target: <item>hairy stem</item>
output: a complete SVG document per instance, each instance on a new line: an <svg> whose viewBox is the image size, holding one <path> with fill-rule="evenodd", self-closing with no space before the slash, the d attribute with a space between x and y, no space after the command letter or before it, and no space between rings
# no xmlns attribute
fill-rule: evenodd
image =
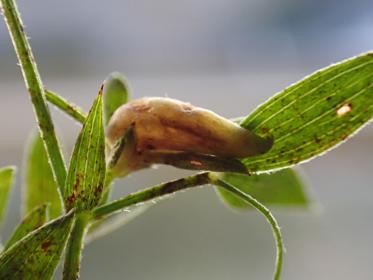
<svg viewBox="0 0 373 280"><path fill-rule="evenodd" d="M82 109L75 105L70 103L65 99L57 94L57 93L47 90L45 90L45 94L47 101L48 101L52 104L71 117L75 120L83 124L86 118L86 114L84 113Z"/></svg>
<svg viewBox="0 0 373 280"><path fill-rule="evenodd" d="M274 280L279 280L282 268L284 248L280 227L271 212L262 204L250 195L243 192L231 185L219 179L219 173L204 172L199 174L166 183L161 184L154 187L137 192L120 199L99 207L93 210L93 218L97 219L114 213L131 206L147 202L155 199L159 199L167 195L183 190L211 183L212 184L221 187L234 194L243 200L249 203L261 213L262 213L270 225L276 242L277 255L276 256L276 263L274 275Z"/></svg>
<svg viewBox="0 0 373 280"><path fill-rule="evenodd" d="M209 176L209 172L204 172L199 174L177 180L161 184L154 187L137 192L129 195L121 199L117 200L105 205L99 207L93 210L93 214L94 218L100 218L100 217L114 213L124 208L141 203L143 203L155 199L160 198L166 195L190 188L207 184L210 182Z"/></svg>
<svg viewBox="0 0 373 280"><path fill-rule="evenodd" d="M248 194L221 180L217 179L213 183L218 186L223 188L228 191L232 193L243 200L247 202L261 213L262 213L270 225L276 242L277 252L276 259L276 263L274 275L274 279L276 280L280 279L281 272L282 268L284 248L282 237L279 225L269 209L268 209L262 204L254 198Z"/></svg>
<svg viewBox="0 0 373 280"><path fill-rule="evenodd" d="M64 267L63 272L63 280L75 280L80 278L80 270L82 251L84 243L84 237L87 230L90 218L90 214L86 212L78 213L75 221L74 226L70 235L66 251Z"/></svg>
<svg viewBox="0 0 373 280"><path fill-rule="evenodd" d="M59 187L60 193L62 194L66 176L67 173L63 158L58 142L48 106L47 106L44 94L44 89L28 40L25 33L18 9L14 0L0 0L1 6L6 23L18 58L26 85L32 102L41 134L55 178Z"/></svg>

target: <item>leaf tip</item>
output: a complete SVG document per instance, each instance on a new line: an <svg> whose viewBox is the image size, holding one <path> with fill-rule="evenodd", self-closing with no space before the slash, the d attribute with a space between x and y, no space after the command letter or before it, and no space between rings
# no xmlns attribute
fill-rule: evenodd
<svg viewBox="0 0 373 280"><path fill-rule="evenodd" d="M17 170L17 166L11 165L9 166L5 166L7 167L0 168L0 171L7 172L12 173L10 174L14 174Z"/></svg>
<svg viewBox="0 0 373 280"><path fill-rule="evenodd" d="M103 96L104 88L104 83L106 82L102 83L98 94L100 98L101 97Z"/></svg>

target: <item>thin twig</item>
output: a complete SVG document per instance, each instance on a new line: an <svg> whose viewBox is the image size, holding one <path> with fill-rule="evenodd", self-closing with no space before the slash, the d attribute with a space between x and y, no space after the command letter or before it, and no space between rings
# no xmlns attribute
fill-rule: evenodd
<svg viewBox="0 0 373 280"><path fill-rule="evenodd" d="M269 209L268 209L262 204L254 198L248 194L243 192L231 185L219 179L213 181L215 185L219 186L232 193L243 200L247 202L261 213L262 213L270 225L276 242L276 247L277 251L276 258L276 262L274 274L274 280L279 280L281 273L282 269L284 248L282 236L279 225Z"/></svg>
<svg viewBox="0 0 373 280"><path fill-rule="evenodd" d="M71 117L75 120L83 124L86 119L86 115L81 108L80 108L76 105L70 103L65 99L57 94L57 93L47 90L45 90L45 94L47 101L48 101L52 104Z"/></svg>
<svg viewBox="0 0 373 280"><path fill-rule="evenodd" d="M99 207L93 210L93 218L97 219L117 212L134 205L138 205L150 201L163 198L163 197L179 191L211 183L212 184L223 188L249 203L261 213L262 213L271 226L276 243L277 254L276 257L276 263L274 275L274 280L279 280L282 268L284 248L280 227L271 212L262 204L254 198L231 185L221 180L218 173L205 172L199 174L162 184L129 195L123 198Z"/></svg>
<svg viewBox="0 0 373 280"><path fill-rule="evenodd" d="M97 219L103 216L112 214L123 209L124 208L156 199L158 199L166 195L190 188L199 186L207 184L210 182L209 176L209 172L199 173L199 174L187 177L173 181L161 184L154 187L137 192L129 195L123 198L104 205L97 208L93 210L93 217Z"/></svg>

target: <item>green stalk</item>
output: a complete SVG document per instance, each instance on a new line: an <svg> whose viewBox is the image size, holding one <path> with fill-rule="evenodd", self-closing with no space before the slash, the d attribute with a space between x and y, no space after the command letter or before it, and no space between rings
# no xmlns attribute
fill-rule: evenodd
<svg viewBox="0 0 373 280"><path fill-rule="evenodd" d="M93 218L98 219L107 215L109 215L131 206L147 202L155 199L159 199L167 195L183 190L203 185L210 183L221 187L231 192L243 200L249 203L261 213L262 213L270 225L276 242L277 255L276 256L276 263L274 275L274 280L279 280L282 268L284 248L282 237L279 225L269 209L248 194L244 193L233 186L219 179L219 173L204 172L199 174L166 183L161 184L154 187L137 192L120 199L99 207L93 210Z"/></svg>
<svg viewBox="0 0 373 280"><path fill-rule="evenodd" d="M77 214L73 228L69 238L66 251L64 267L63 272L63 280L74 280L80 278L80 271L82 252L84 244L84 237L87 230L90 219L90 214L87 212L82 212Z"/></svg>
<svg viewBox="0 0 373 280"><path fill-rule="evenodd" d="M48 101L55 106L64 112L75 120L83 124L86 118L86 115L81 108L73 104L71 104L65 99L54 92L47 90L45 90L45 94L47 101Z"/></svg>
<svg viewBox="0 0 373 280"><path fill-rule="evenodd" d="M129 195L123 198L99 207L93 210L93 217L96 219L113 213L119 211L124 208L141 203L142 203L170 194L174 193L178 191L206 184L208 184L210 181L208 172L204 172L199 174L180 179L173 181L161 184L154 187L137 192Z"/></svg>
<svg viewBox="0 0 373 280"><path fill-rule="evenodd" d="M274 276L274 280L279 280L280 278L282 268L283 260L284 247L281 233L280 228L276 220L272 214L269 209L268 209L262 204L254 198L248 194L221 180L214 178L212 183L227 190L248 203L259 211L266 219L270 225L276 242L277 255L276 256L276 262Z"/></svg>
<svg viewBox="0 0 373 280"><path fill-rule="evenodd" d="M25 83L30 95L34 110L41 134L55 178L59 187L60 193L63 194L63 189L67 172L55 132L54 126L51 117L44 95L44 89L35 61L27 38L24 29L16 4L14 0L0 0L2 10L17 56L20 64Z"/></svg>

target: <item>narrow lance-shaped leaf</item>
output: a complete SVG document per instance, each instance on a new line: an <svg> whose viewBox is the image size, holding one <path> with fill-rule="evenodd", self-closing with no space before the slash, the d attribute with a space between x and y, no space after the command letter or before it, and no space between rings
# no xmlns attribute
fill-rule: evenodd
<svg viewBox="0 0 373 280"><path fill-rule="evenodd" d="M75 145L70 163L65 189L65 194L66 206L68 210L76 206L80 210L85 209L89 210L98 205L102 196L106 170L105 153L105 140L102 115L102 87L91 109L80 133Z"/></svg>
<svg viewBox="0 0 373 280"><path fill-rule="evenodd" d="M48 205L47 204L43 204L36 208L27 215L16 228L10 238L7 242L5 246L4 245L5 250L21 239L25 236L32 231L37 229L38 228L39 228L45 224L47 220Z"/></svg>
<svg viewBox="0 0 373 280"><path fill-rule="evenodd" d="M23 208L24 215L26 215L35 208L45 203L49 203L49 211L50 219L53 219L59 216L62 212L62 202L58 191L58 187L54 179L43 142L38 132L32 134L27 150L27 153L25 163L25 177L23 195L24 195L23 202L24 203Z"/></svg>
<svg viewBox="0 0 373 280"><path fill-rule="evenodd" d="M310 203L305 191L300 175L294 169L285 169L274 173L255 175L250 176L242 174L230 173L224 173L221 178L221 179L245 193L250 195L265 205L269 205L283 207L308 207ZM223 201L228 205L236 209L252 209L251 205L226 190L222 188L216 188Z"/></svg>
<svg viewBox="0 0 373 280"><path fill-rule="evenodd" d="M29 234L0 255L0 279L20 279L27 280L46 279L51 279L60 259L68 237L69 235L74 216L72 212L58 219L54 220Z"/></svg>
<svg viewBox="0 0 373 280"><path fill-rule="evenodd" d="M315 73L281 92L262 105L252 114L247 117L240 125L260 135L273 137L274 145L268 153L243 159L243 163L247 166L249 171L257 172L276 169L291 166L321 154L345 140L370 120L373 115L373 53L368 53L331 66Z"/></svg>
<svg viewBox="0 0 373 280"><path fill-rule="evenodd" d="M104 107L105 123L106 125L117 108L124 104L128 102L129 94L129 88L128 83L125 77L121 73L115 72L109 75L106 79L104 84L105 88L104 93Z"/></svg>
<svg viewBox="0 0 373 280"><path fill-rule="evenodd" d="M9 196L10 190L13 184L14 175L15 171L15 167L6 167L0 169L0 225L3 220L3 219Z"/></svg>

